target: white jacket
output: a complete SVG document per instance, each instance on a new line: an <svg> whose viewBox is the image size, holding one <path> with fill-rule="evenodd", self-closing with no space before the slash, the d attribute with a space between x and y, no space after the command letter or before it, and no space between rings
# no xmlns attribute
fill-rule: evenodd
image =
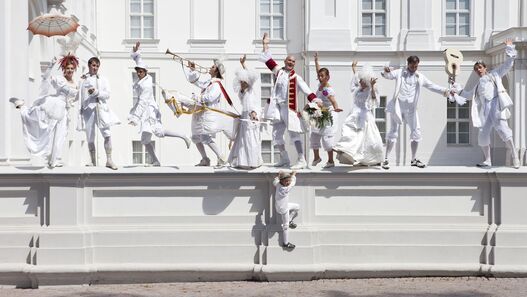
<svg viewBox="0 0 527 297"><path fill-rule="evenodd" d="M512 67L517 54L514 44L505 48L507 58L503 64L488 73L493 81L497 90L498 95L497 97L499 101L498 105L500 113L500 119L507 120L511 115L509 108L513 105L513 101L507 93L503 85L502 78ZM471 115L474 128L475 127L482 127L486 120L483 111L485 107L484 102L485 99L478 96L477 91L479 83L469 90L462 90L459 95L466 98L473 98L473 103L471 109Z"/></svg>
<svg viewBox="0 0 527 297"><path fill-rule="evenodd" d="M79 87L79 94L78 92L80 109L79 115L81 115L84 110L97 108L99 119L97 122L98 128L106 128L120 123L119 119L113 111L109 108L108 103L110 96L110 89L109 84L106 78L99 75L90 76L88 73L86 78L80 82ZM85 128L83 119L79 119L77 127L77 130L84 130ZM92 94L88 94L88 90L92 88L96 89Z"/></svg>
<svg viewBox="0 0 527 297"><path fill-rule="evenodd" d="M392 98L388 102L386 106L386 111L391 113L397 123L402 124L402 118L400 106L398 98L401 87L403 74L404 74L408 71L406 67L405 69L401 69L393 70L389 72L382 72L381 75L385 78L391 80L396 80L396 85L394 93ZM418 103L420 96L421 87L424 87L436 93L442 94L446 97L448 89L435 84L429 80L426 76L421 73L416 71L415 75L417 76L417 83L415 91L415 95L413 103L414 110L417 110Z"/></svg>

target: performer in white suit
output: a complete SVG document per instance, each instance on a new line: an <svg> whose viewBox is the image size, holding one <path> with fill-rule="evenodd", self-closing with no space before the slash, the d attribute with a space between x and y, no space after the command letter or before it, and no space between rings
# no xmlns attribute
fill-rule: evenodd
<svg viewBox="0 0 527 297"><path fill-rule="evenodd" d="M51 168L63 165L60 161L64 144L67 134L67 112L72 103L76 98L78 92L77 85L73 79L73 75L78 66L78 59L72 55L66 55L58 63L64 75L60 76L51 75L56 64L56 59L53 60L48 70L43 74L40 95L33 103L31 107L27 107L22 99L10 98L10 102L14 104L16 108L20 109L22 119L24 140L27 147L31 154L37 156L41 156L47 159L48 166Z"/></svg>
<svg viewBox="0 0 527 297"><path fill-rule="evenodd" d="M297 109L298 101L297 96L298 90L307 95L308 100L311 101L316 98L315 93L311 91L309 87L299 75L295 73L294 68L296 61L294 56L288 55L284 61L285 66L281 67L274 61L269 50L269 38L267 33L265 33L262 41L263 45L263 51L260 58L273 73L276 79L272 92L269 104L264 117L273 121L273 141L280 152L280 161L274 165L277 167L290 166L290 161L285 146L284 134L287 129L291 141L295 146L298 156L297 163L291 168L298 169L305 168L307 164L304 154L303 146L300 135L306 131L303 131Z"/></svg>
<svg viewBox="0 0 527 297"><path fill-rule="evenodd" d="M519 158L514 144L512 130L508 125L507 120L511 115L509 109L513 104L503 85L502 78L512 67L517 54L515 46L510 38L505 41L505 52L507 57L503 64L490 72L483 61L479 61L474 64L474 70L479 77L478 83L472 89L459 91L460 96L468 98L474 97L472 106L471 115L474 127L479 128L478 143L483 151L485 159L482 163L476 165L480 167L488 167L492 166L491 157L490 140L492 129L496 131L511 153L513 163L512 167L519 168L520 164Z"/></svg>
<svg viewBox="0 0 527 297"><path fill-rule="evenodd" d="M356 74L356 67L357 63L355 60L352 65L353 77L351 84L351 90L353 101L351 112L346 119L342 128L342 135L334 149L337 153L337 158L340 163L355 165L375 165L380 164L383 160L383 143L373 115L373 110L380 105L380 99L376 84L377 79L370 67L364 66L360 72Z"/></svg>
<svg viewBox="0 0 527 297"><path fill-rule="evenodd" d="M232 167L236 167L244 169L250 169L260 167L263 162L261 154L261 138L259 117L260 109L260 90L259 75L255 72L246 68L245 63L246 57L245 55L239 60L243 68L236 71L233 87L237 93L242 104L242 113L239 122L238 129L228 160Z"/></svg>
<svg viewBox="0 0 527 297"><path fill-rule="evenodd" d="M136 64L135 70L139 79L133 84L134 99L135 103L130 112L128 118L129 124L135 126L140 125L141 141L147 151L153 160L152 166L160 166L160 162L155 153L155 149L152 143L152 135L159 137L176 137L184 140L188 149L190 145L190 139L182 134L170 131L164 129L161 122L161 116L158 105L154 98L152 77L147 72L147 66L143 63L139 49L140 44L138 41L133 48L131 56Z"/></svg>
<svg viewBox="0 0 527 297"><path fill-rule="evenodd" d="M382 164L382 168L389 169L388 156L397 140L399 127L405 121L410 130L411 150L412 157L411 162L411 166L422 168L427 166L416 157L418 145L422 138L417 108L420 97L421 88L424 87L436 93L441 94L446 97L449 95L449 89L437 85L427 79L425 75L417 71L420 61L417 56L410 56L407 60L407 67L403 69L392 70L386 66L382 75L385 79L396 80L395 91L393 97L387 102L386 111L391 114L390 127L386 137L386 148L385 159Z"/></svg>
<svg viewBox="0 0 527 297"><path fill-rule="evenodd" d="M110 127L117 124L121 124L119 120L112 110L108 107L108 101L110 97L110 89L109 84L106 78L97 74L100 66L100 61L97 57L93 57L88 60L89 73L83 75L83 79L80 84L79 90L80 102L80 114L82 118L79 122L78 130L85 130L87 139L91 162L88 166L96 166L96 157L95 136L96 126L104 138L104 146L107 158L106 167L116 170L117 168L112 159L112 153L111 134Z"/></svg>
<svg viewBox="0 0 527 297"><path fill-rule="evenodd" d="M229 139L234 139L233 119L214 111L205 109L192 114L192 120L191 124L192 134L192 140L195 144L202 158L196 166L210 166L210 161L205 150L205 144L214 152L217 158L217 163L216 168L220 168L226 165L226 161L214 140L217 133L223 131ZM222 82L225 72L225 68L221 60L215 58L208 74L202 77L200 72L196 71L196 67L195 63L188 61L189 72L184 68L188 81L201 89L201 94L196 98L200 104L210 108L221 110L221 98L224 97L228 104L232 106L232 102L224 88Z"/></svg>

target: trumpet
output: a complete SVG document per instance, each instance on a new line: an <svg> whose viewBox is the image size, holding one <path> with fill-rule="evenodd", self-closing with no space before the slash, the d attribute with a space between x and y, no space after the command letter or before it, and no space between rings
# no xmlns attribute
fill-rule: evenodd
<svg viewBox="0 0 527 297"><path fill-rule="evenodd" d="M184 61L193 63L191 60L184 58L172 52L168 49L167 49L165 53L166 54L171 55L173 60L178 60L182 65L190 68L189 66L184 63ZM204 74L208 73L210 68L202 66L199 65L194 63L195 67L195 69L199 72Z"/></svg>

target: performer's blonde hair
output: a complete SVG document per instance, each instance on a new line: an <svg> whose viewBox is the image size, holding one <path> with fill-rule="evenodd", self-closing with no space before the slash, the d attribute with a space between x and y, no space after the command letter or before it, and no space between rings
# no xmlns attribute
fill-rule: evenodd
<svg viewBox="0 0 527 297"><path fill-rule="evenodd" d="M258 79L258 74L254 71L241 68L243 69L238 69L235 73L235 77L233 81L233 88L235 92L239 92L241 88L241 85L240 85L242 81L246 82L249 86L250 89L252 89L254 84Z"/></svg>
<svg viewBox="0 0 527 297"><path fill-rule="evenodd" d="M359 80L363 80L369 87L371 87L371 83L370 83L372 78L377 78L370 64L365 64L359 72L358 74L358 78Z"/></svg>

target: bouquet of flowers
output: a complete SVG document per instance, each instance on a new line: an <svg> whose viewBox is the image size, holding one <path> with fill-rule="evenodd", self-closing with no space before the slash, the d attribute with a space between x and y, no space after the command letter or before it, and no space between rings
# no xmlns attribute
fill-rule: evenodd
<svg viewBox="0 0 527 297"><path fill-rule="evenodd" d="M302 113L304 120L309 123L313 127L320 129L324 128L327 126L331 126L333 123L333 118L330 111L327 107L323 106L321 99L314 99L313 101L308 103L305 107Z"/></svg>

